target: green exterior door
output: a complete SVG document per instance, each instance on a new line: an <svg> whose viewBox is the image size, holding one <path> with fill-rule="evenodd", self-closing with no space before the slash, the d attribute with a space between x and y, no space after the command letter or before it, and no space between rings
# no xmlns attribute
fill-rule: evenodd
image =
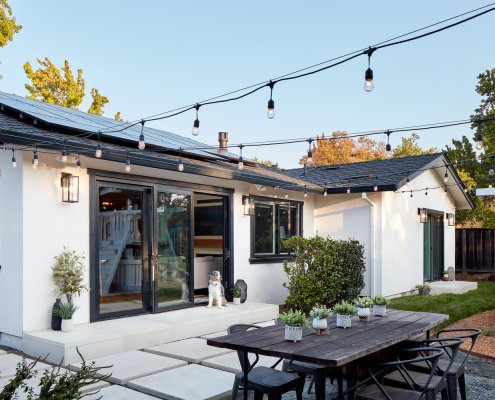
<svg viewBox="0 0 495 400"><path fill-rule="evenodd" d="M428 220L424 225L424 281L432 281L441 279L444 268L444 230L443 213L438 213L432 212L428 214Z"/></svg>

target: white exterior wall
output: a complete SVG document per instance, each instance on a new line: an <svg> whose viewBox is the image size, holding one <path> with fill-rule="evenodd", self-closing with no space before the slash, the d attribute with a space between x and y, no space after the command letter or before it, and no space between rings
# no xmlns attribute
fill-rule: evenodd
<svg viewBox="0 0 495 400"><path fill-rule="evenodd" d="M401 193L387 192L383 193L382 216L382 231L381 250L383 254L381 286L385 296L397 294L414 290L416 284L423 283L423 232L424 226L418 221L417 208L426 208L447 213L454 212L454 204L450 195L444 196L443 188L429 191L427 197L424 192L415 192L412 199L409 193ZM444 219L444 252L445 266L455 266L455 227L449 226ZM428 187L443 186L443 180L434 172L430 170L425 172L410 182L410 189L422 189Z"/></svg>
<svg viewBox="0 0 495 400"><path fill-rule="evenodd" d="M17 168L11 167L11 152L0 151L0 283L0 344L10 345L16 347L15 338L22 336L23 326L23 300L22 296L23 290L23 251L22 240L23 218L22 209L23 187L22 183L23 169L23 157L21 153L16 154Z"/></svg>

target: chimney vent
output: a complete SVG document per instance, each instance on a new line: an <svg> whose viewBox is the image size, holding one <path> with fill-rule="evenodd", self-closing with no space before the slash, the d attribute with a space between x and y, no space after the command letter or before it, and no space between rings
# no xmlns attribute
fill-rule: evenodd
<svg viewBox="0 0 495 400"><path fill-rule="evenodd" d="M219 132L218 135L219 149L224 151L227 149L228 141L228 132Z"/></svg>

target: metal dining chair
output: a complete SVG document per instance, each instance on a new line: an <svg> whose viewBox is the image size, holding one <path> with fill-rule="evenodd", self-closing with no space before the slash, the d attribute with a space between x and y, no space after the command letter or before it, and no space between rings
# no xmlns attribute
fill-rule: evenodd
<svg viewBox="0 0 495 400"><path fill-rule="evenodd" d="M411 349L399 350L396 361L380 363L373 366L368 367L369 378L372 383L366 386L356 394L356 400L422 400L426 398L426 393L431 381L434 379L436 367L440 358L444 354L444 350L440 348L413 348ZM391 386L383 383L382 376L391 370L395 370L402 374L407 374L409 367L415 364L428 362L432 367L423 386L417 385L415 381L411 379L407 387L403 387Z"/></svg>
<svg viewBox="0 0 495 400"><path fill-rule="evenodd" d="M452 365L455 360L459 349L463 341L456 338L436 338L423 340L420 347L429 350L423 350L426 354L433 349L442 349L449 360L443 371L438 370L438 366L441 360L434 367L427 361L413 365L408 369L397 370L383 376L383 382L388 385L402 387L414 387L424 389L427 400L434 400L440 392L443 399L448 399L447 379L447 375ZM417 365L423 371L418 371ZM432 371L434 376L430 378Z"/></svg>
<svg viewBox="0 0 495 400"><path fill-rule="evenodd" d="M235 377L231 396L231 400L235 400L239 389L243 383L244 375L247 371L247 375L248 382L247 389L254 391L254 400L261 400L266 393L269 400L281 400L282 394L294 390L296 393L297 400L302 400L302 394L306 377L283 371L274 370L281 360L278 360L272 367L254 366L259 358L256 354L256 361L252 364L248 361L248 365L246 370L243 362L244 358L244 351L237 351L238 357L242 368L242 372L236 374ZM243 324L231 325L227 330L228 335L244 332L251 329L260 329L255 325Z"/></svg>

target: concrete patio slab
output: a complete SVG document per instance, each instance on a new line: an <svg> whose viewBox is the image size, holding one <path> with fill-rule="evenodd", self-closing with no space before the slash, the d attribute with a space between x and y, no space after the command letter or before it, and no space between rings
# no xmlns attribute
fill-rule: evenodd
<svg viewBox="0 0 495 400"><path fill-rule="evenodd" d="M14 376L16 372L16 368L18 363L22 361L23 357L11 353L0 356L0 378L4 378ZM45 369L50 367L50 365L40 362L39 362L34 366L33 370L38 370ZM28 364L34 360L27 359Z"/></svg>
<svg viewBox="0 0 495 400"><path fill-rule="evenodd" d="M138 351L131 351L93 360L98 367L110 366L109 368L102 370L96 376L102 376L111 372L112 374L107 380L124 386L128 381L152 374L187 365L187 362L154 354ZM71 364L70 368L74 370L79 370L81 366L81 362L76 364Z"/></svg>
<svg viewBox="0 0 495 400"><path fill-rule="evenodd" d="M7 354L7 352L3 350L0 349L0 356L6 354Z"/></svg>
<svg viewBox="0 0 495 400"><path fill-rule="evenodd" d="M188 339L164 344L144 349L145 352L147 352L178 359L193 363L198 363L203 360L232 352L232 350L209 346L204 339L197 338Z"/></svg>
<svg viewBox="0 0 495 400"><path fill-rule="evenodd" d="M101 390L99 393L85 397L83 398L86 400L96 400L100 398L100 397L104 400L156 400L156 398L136 391L131 389L116 385L112 385Z"/></svg>
<svg viewBox="0 0 495 400"><path fill-rule="evenodd" d="M430 282L429 284L431 287L430 295L437 295L449 293L450 294L462 294L468 292L472 290L476 290L478 286L477 282L459 281L436 281L434 282Z"/></svg>
<svg viewBox="0 0 495 400"><path fill-rule="evenodd" d="M231 391L234 378L234 374L198 365L192 364L187 366L163 372L128 382L128 386L139 391L164 399L175 400L216 400L225 398Z"/></svg>
<svg viewBox="0 0 495 400"><path fill-rule="evenodd" d="M213 368L222 370L227 372L236 373L241 372L240 362L238 356L236 352L220 356L206 359L201 362L201 365ZM278 360L278 358L265 356L260 356L258 362L256 366L270 367L275 364ZM249 358L251 363L255 361L255 357L253 354L249 354ZM276 367L277 371L282 369L282 360Z"/></svg>
<svg viewBox="0 0 495 400"><path fill-rule="evenodd" d="M206 339L219 337L227 335L227 331L225 330L217 332L216 332L205 335L202 335L201 338L206 340Z"/></svg>

